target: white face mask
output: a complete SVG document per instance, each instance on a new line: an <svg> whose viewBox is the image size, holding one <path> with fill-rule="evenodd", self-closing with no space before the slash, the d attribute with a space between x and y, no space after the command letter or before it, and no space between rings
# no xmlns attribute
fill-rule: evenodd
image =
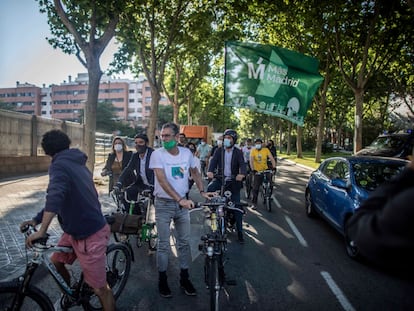
<svg viewBox="0 0 414 311"><path fill-rule="evenodd" d="M203 141L202 140L201 145L205 145L207 143Z"/></svg>
<svg viewBox="0 0 414 311"><path fill-rule="evenodd" d="M261 144L257 144L256 143L255 148L260 150L262 147L262 145Z"/></svg>
<svg viewBox="0 0 414 311"><path fill-rule="evenodd" d="M223 142L223 140L217 140L217 144L219 147L222 146Z"/></svg>
<svg viewBox="0 0 414 311"><path fill-rule="evenodd" d="M122 144L115 144L114 147L115 151L122 151L123 149L123 148Z"/></svg>

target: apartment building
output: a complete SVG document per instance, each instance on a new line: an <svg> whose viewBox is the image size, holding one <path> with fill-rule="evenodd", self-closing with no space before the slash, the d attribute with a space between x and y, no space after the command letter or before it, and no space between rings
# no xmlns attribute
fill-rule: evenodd
<svg viewBox="0 0 414 311"><path fill-rule="evenodd" d="M16 111L45 117L77 122L82 122L83 111L87 96L88 88L88 73L79 73L74 81L70 75L67 80L58 85L53 85L40 87L33 85L16 83L16 87L12 88L0 88L0 102L14 106ZM149 83L142 75L136 80L116 79L112 79L104 75L101 79L98 98L98 102L110 102L115 107L115 111L118 119L127 121L132 125L147 127L151 110L151 95ZM168 104L168 100L163 96L159 105L164 105Z"/></svg>
<svg viewBox="0 0 414 311"><path fill-rule="evenodd" d="M8 88L4 88L0 89L0 102L7 104L14 107L16 111L22 112L27 114L40 115L41 113L42 89L34 85L26 83L22 84L17 82L15 87Z"/></svg>

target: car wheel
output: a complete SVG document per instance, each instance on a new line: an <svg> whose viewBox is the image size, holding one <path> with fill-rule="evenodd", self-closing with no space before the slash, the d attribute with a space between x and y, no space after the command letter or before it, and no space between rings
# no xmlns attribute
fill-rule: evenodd
<svg viewBox="0 0 414 311"><path fill-rule="evenodd" d="M360 260L361 257L358 249L355 243L348 235L345 230L344 238L347 255L351 258L355 260Z"/></svg>
<svg viewBox="0 0 414 311"><path fill-rule="evenodd" d="M310 191L306 191L305 199L306 199L305 205L306 213L307 216L313 218L311 217L315 217L317 215L315 209L313 205L313 201L312 197L310 193Z"/></svg>

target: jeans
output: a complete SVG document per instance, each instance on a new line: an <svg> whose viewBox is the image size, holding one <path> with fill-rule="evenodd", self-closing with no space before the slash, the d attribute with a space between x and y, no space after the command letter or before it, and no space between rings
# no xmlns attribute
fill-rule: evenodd
<svg viewBox="0 0 414 311"><path fill-rule="evenodd" d="M229 189L232 193L231 200L235 203L240 203L240 190L242 186L242 182L236 181L226 182L224 189L225 191ZM232 214L233 213L235 218L237 231L238 233L238 237L241 238L243 237L243 229L242 225L243 215L241 212L231 210ZM207 188L207 192L212 192L221 190L222 184L222 180L217 178L212 180L209 184Z"/></svg>
<svg viewBox="0 0 414 311"><path fill-rule="evenodd" d="M252 189L253 195L252 202L253 204L257 204L258 195L260 186L262 185L264 178L264 173L255 173L253 176L253 185ZM267 181L271 183L271 190L272 188L272 174L270 173L266 173L266 175Z"/></svg>
<svg viewBox="0 0 414 311"><path fill-rule="evenodd" d="M167 270L170 251L170 224L172 219L177 233L176 240L180 269L188 269L191 262L191 252L189 243L190 235L190 218L189 211L185 208L180 209L179 204L171 199L155 198L156 223L159 239L157 253L157 263L158 271L162 272Z"/></svg>

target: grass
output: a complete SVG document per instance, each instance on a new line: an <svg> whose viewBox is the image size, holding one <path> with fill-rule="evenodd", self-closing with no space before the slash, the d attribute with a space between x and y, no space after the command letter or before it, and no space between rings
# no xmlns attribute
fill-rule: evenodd
<svg viewBox="0 0 414 311"><path fill-rule="evenodd" d="M297 156L296 152L293 152L289 155L288 155L284 153L278 153L278 157L284 158L299 164L307 166L315 169L319 167L320 163L316 163L315 160L315 155L314 151L304 151L303 154L303 158L297 158ZM321 156L321 161L328 158L341 155L344 155L337 152L331 152L333 153L329 153L323 154Z"/></svg>

